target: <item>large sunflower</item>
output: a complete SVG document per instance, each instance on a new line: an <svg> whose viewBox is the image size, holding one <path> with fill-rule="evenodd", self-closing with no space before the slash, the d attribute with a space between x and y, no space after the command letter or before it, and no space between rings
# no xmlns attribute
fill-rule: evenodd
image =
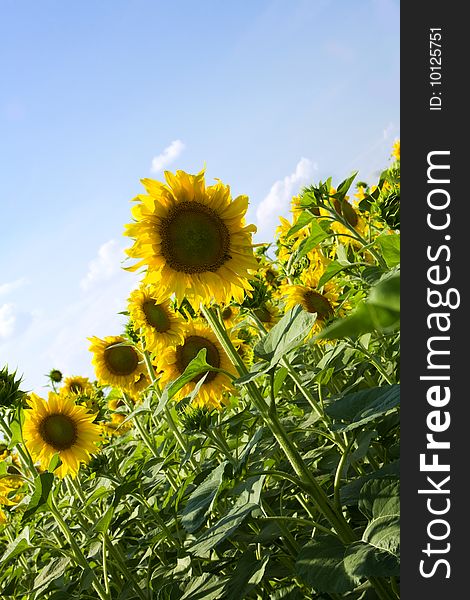
<svg viewBox="0 0 470 600"><path fill-rule="evenodd" d="M155 352L170 345L175 345L183 340L183 336L184 324L181 318L173 311L167 298L145 286L141 286L140 288L132 292L129 299L129 313L133 323L133 327L138 331L139 327L145 340L145 344L148 350Z"/></svg>
<svg viewBox="0 0 470 600"><path fill-rule="evenodd" d="M232 368L231 364L222 347L210 328L201 323L192 322L188 325L184 333L183 343L175 347L170 347L158 357L158 368L162 373L160 381L162 387L174 380L182 374L188 365L197 355L201 349L206 348L206 362L213 367L231 372ZM233 389L230 378L222 373L209 371L206 378L193 402L195 406L220 409L223 403L223 392ZM178 399L188 395L194 390L197 383L204 377L204 373L197 376L183 387L178 394Z"/></svg>
<svg viewBox="0 0 470 600"><path fill-rule="evenodd" d="M150 179L141 180L148 194L136 196L137 203L131 211L136 222L126 226L125 234L135 239L134 245L126 252L139 261L129 270L135 270L143 266L146 268L145 283L152 284L168 296L174 292L179 302L185 297L197 301L229 302L232 297L241 303L245 290L251 289L248 282L249 270L255 270L257 265L252 248L252 233L257 230L253 225L245 226L244 216L248 206L248 196L240 196L232 200L229 186L220 182L206 188L203 170L195 176L178 170L175 174L165 172L166 184Z"/></svg>
<svg viewBox="0 0 470 600"><path fill-rule="evenodd" d="M89 349L94 355L92 360L97 378L102 385L108 385L116 387L126 391L134 388L134 384L142 379L142 375L146 372L145 367L137 350L132 346L121 336L109 336L102 339L96 337L88 338L92 342Z"/></svg>
<svg viewBox="0 0 470 600"><path fill-rule="evenodd" d="M25 418L23 426L23 439L33 459L39 463L41 468L47 469L53 456L58 453L62 463L54 472L61 478L70 473L73 478L77 475L81 463L88 463L92 454L98 451L96 445L100 439L100 427L93 422L95 415L89 413L85 407L77 405L72 398L58 395L50 392L47 401L32 393L29 400L30 409L25 411Z"/></svg>

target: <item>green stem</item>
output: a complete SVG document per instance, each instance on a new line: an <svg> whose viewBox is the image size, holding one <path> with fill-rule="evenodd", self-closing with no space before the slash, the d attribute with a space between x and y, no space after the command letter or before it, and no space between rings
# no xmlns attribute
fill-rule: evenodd
<svg viewBox="0 0 470 600"><path fill-rule="evenodd" d="M99 581L94 571L90 566L82 551L75 540L71 532L56 505L51 494L49 499L48 506L56 520L58 525L71 547L75 559L78 565L79 565L86 571L90 571L92 575L92 584L100 599L103 600L110 600L110 596L106 592Z"/></svg>
<svg viewBox="0 0 470 600"><path fill-rule="evenodd" d="M192 468L197 471L199 468L190 453L186 441L177 426L171 414L171 412L167 405L165 405L164 412L167 423L170 429L174 435L177 442L183 451L187 455ZM158 382L155 375L149 352L144 350L143 354L148 373L152 384L158 388Z"/></svg>
<svg viewBox="0 0 470 600"><path fill-rule="evenodd" d="M280 446L302 484L303 488L312 498L316 503L320 511L329 522L342 542L347 545L357 540L358 536L349 525L341 511L337 511L322 488L311 473L305 462L276 415L269 410L269 406L254 382L250 381L244 384L254 405L258 410ZM200 309L227 355L241 376L248 375L248 370L233 345L224 327L213 314L210 309L201 304ZM396 600L387 583L375 578L369 578L381 600Z"/></svg>
<svg viewBox="0 0 470 600"><path fill-rule="evenodd" d="M354 442L354 437L352 437L348 445L344 450L340 460L337 467L334 480L334 503L337 510L341 512L342 508L340 496L340 488L343 471L351 448Z"/></svg>
<svg viewBox="0 0 470 600"><path fill-rule="evenodd" d="M147 600L146 597L132 573L128 568L122 555L118 547L114 545L108 535L104 532L103 536L105 544L111 555L115 561L125 580L130 581L133 587L141 600Z"/></svg>

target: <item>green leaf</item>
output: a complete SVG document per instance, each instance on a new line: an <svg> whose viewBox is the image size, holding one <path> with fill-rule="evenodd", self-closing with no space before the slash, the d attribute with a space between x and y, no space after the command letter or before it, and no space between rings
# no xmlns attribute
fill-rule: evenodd
<svg viewBox="0 0 470 600"><path fill-rule="evenodd" d="M304 256L330 235L330 234L325 231L317 220L313 220L310 225L310 234L308 238L303 241L299 249L298 260Z"/></svg>
<svg viewBox="0 0 470 600"><path fill-rule="evenodd" d="M27 508L22 517L23 522L38 511L45 509L47 506L48 499L53 485L54 477L53 473L46 472L37 476L34 481L34 491Z"/></svg>
<svg viewBox="0 0 470 600"><path fill-rule="evenodd" d="M12 449L18 444L22 442L22 428L21 424L16 416L15 419L11 421L10 426L11 433L11 437L9 443L9 448Z"/></svg>
<svg viewBox="0 0 470 600"><path fill-rule="evenodd" d="M317 287L320 288L324 285L342 270L350 266L351 265L343 265L336 261L331 261L325 270L318 283Z"/></svg>
<svg viewBox="0 0 470 600"><path fill-rule="evenodd" d="M366 482L361 489L359 504L359 508L364 515L369 519L379 517L392 515L396 516L400 514L399 485L399 481L391 479L374 479Z"/></svg>
<svg viewBox="0 0 470 600"><path fill-rule="evenodd" d="M94 528L96 532L101 533L105 533L107 532L112 519L114 514L115 507L114 505L110 505L102 517L99 519Z"/></svg>
<svg viewBox="0 0 470 600"><path fill-rule="evenodd" d="M286 354L298 346L303 342L310 331L316 319L316 315L305 312L301 306L297 306L287 312L282 318L254 348L255 354L264 360L269 361L271 366L275 366Z"/></svg>
<svg viewBox="0 0 470 600"><path fill-rule="evenodd" d="M202 558L206 558L210 556L210 551L231 535L236 530L258 505L262 487L265 477L264 475L250 478L240 486L243 490L231 510L213 526L201 535L187 550L193 554Z"/></svg>
<svg viewBox="0 0 470 600"><path fill-rule="evenodd" d="M295 233L307 225L313 220L314 216L306 211L303 211L298 218L295 224L291 228L288 232L286 237L289 238Z"/></svg>
<svg viewBox="0 0 470 600"><path fill-rule="evenodd" d="M215 468L198 487L194 490L190 496L187 504L182 514L182 526L190 533L196 531L203 523L207 514L211 509L223 481L224 474L228 463L224 461Z"/></svg>
<svg viewBox="0 0 470 600"><path fill-rule="evenodd" d="M390 577L399 575L399 559L393 554L389 553L363 541L358 541L348 546L344 559L344 565L347 572L353 577Z"/></svg>
<svg viewBox="0 0 470 600"><path fill-rule="evenodd" d="M221 519L194 542L188 549L191 553L202 558L208 558L210 555L210 551L227 538L240 526L245 519L258 505L253 503L249 503L242 506L235 506Z"/></svg>
<svg viewBox="0 0 470 600"><path fill-rule="evenodd" d="M375 479L389 479L398 477L400 473L400 463L398 459L385 465L379 469L367 475L355 478L354 480L342 486L340 492L342 505L350 506L358 503L359 501L361 489L367 481Z"/></svg>
<svg viewBox="0 0 470 600"><path fill-rule="evenodd" d="M22 553L25 550L32 547L30 543L30 530L28 526L26 526L18 537L13 541L6 547L5 551L0 559L0 565L15 557Z"/></svg>
<svg viewBox="0 0 470 600"><path fill-rule="evenodd" d="M347 193L358 173L358 171L356 171L352 173L350 177L341 182L337 188L337 193L336 191L335 197L344 197Z"/></svg>
<svg viewBox="0 0 470 600"><path fill-rule="evenodd" d="M367 300L358 304L355 310L350 316L334 321L313 339L335 339L347 337L355 338L365 333L373 331L391 331L399 327L400 317L400 275L396 273L382 279L372 288Z"/></svg>
<svg viewBox="0 0 470 600"><path fill-rule="evenodd" d="M376 241L380 248L384 259L388 267L392 268L396 266L400 263L400 234L388 234L386 235L382 235L377 238Z"/></svg>
<svg viewBox="0 0 470 600"><path fill-rule="evenodd" d="M198 383L200 388L209 371L215 371L219 370L206 363L207 348L202 348L197 355L187 366L183 373L163 390L159 403L155 411L155 414L159 414L163 409L167 402L189 382L199 375L206 374Z"/></svg>
<svg viewBox="0 0 470 600"><path fill-rule="evenodd" d="M362 426L368 422L373 420L398 406L400 401L400 384L389 385L371 388L348 394L328 404L325 408L326 413L335 420L342 420L345 424L336 424L333 430L344 432L352 430Z"/></svg>
<svg viewBox="0 0 470 600"><path fill-rule="evenodd" d="M180 600L215 600L221 597L222 589L225 584L225 580L221 580L215 576L208 573L205 573L198 577L191 578L189 584L186 588L184 593L180 598Z"/></svg>
<svg viewBox="0 0 470 600"><path fill-rule="evenodd" d="M62 460L60 459L60 455L57 451L53 456L50 461L48 467L48 471L51 473L60 466L62 465Z"/></svg>
<svg viewBox="0 0 470 600"><path fill-rule="evenodd" d="M363 541L368 543L377 548L387 551L398 556L400 543L400 519L399 515L389 515L375 518L369 523L363 534Z"/></svg>
<svg viewBox="0 0 470 600"><path fill-rule="evenodd" d="M43 587L62 576L66 570L68 566L72 559L68 557L62 557L54 560L47 564L47 565L36 577L33 584L33 590Z"/></svg>
<svg viewBox="0 0 470 600"><path fill-rule="evenodd" d="M344 563L344 559L346 552L346 547L336 536L320 536L316 539L306 544L299 554L296 564L296 572L305 582L317 591L330 593L343 594L354 589L359 582L359 578L350 574L347 570Z"/></svg>
<svg viewBox="0 0 470 600"><path fill-rule="evenodd" d="M224 591L226 600L238 600L242 598L246 598L253 588L260 583L264 575L270 556L266 554L261 560L257 560L253 551L249 550L242 554L234 570L233 574Z"/></svg>

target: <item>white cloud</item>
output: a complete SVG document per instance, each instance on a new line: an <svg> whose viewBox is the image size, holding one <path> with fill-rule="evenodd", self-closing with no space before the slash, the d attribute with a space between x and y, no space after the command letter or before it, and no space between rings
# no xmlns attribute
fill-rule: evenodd
<svg viewBox="0 0 470 600"><path fill-rule="evenodd" d="M25 278L21 278L10 282L8 282L0 285L0 296L9 294L12 291L26 284L27 282Z"/></svg>
<svg viewBox="0 0 470 600"><path fill-rule="evenodd" d="M185 144L181 140L177 139L177 140L172 141L170 145L165 148L162 153L156 156L152 159L151 172L158 172L163 170L170 164L182 153L185 148Z"/></svg>
<svg viewBox="0 0 470 600"><path fill-rule="evenodd" d="M97 257L90 261L89 265L89 269L86 275L80 282L80 287L86 291L97 284L110 279L121 269L121 263L125 257L123 249L115 240L109 240L99 248Z"/></svg>
<svg viewBox="0 0 470 600"><path fill-rule="evenodd" d="M272 241L275 229L279 223L279 216L287 216L289 212L291 199L298 193L303 186L311 182L315 170L319 167L309 159L305 158L301 158L297 164L294 172L275 182L267 195L261 202L257 208L256 213L256 218L258 230L256 238L260 241Z"/></svg>
<svg viewBox="0 0 470 600"><path fill-rule="evenodd" d="M14 305L10 303L8 304L4 304L0 306L0 339L5 339L10 337L13 333L15 326L16 321L16 317L14 313Z"/></svg>

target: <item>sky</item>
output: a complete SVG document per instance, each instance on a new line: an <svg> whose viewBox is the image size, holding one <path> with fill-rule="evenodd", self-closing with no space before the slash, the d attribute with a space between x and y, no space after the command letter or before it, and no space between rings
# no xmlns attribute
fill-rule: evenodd
<svg viewBox="0 0 470 600"><path fill-rule="evenodd" d="M23 376L23 389L45 394L46 374L55 367L67 375L93 376L88 337L120 334L129 293L137 286L140 278L121 269L130 240L122 235L125 224L131 222L131 199L143 191L140 178L162 179L164 170L182 169L194 173L205 167L208 184L219 178L231 186L233 196L244 193L251 199L247 220L259 226L255 241L271 241L280 215L288 216L290 199L304 186L332 176L336 184L358 169L360 179L373 183L379 172L389 164L393 141L399 137L399 3L395 0L201 0L40 0L0 0L0 70L3 78L0 99L0 368L6 364Z"/></svg>

